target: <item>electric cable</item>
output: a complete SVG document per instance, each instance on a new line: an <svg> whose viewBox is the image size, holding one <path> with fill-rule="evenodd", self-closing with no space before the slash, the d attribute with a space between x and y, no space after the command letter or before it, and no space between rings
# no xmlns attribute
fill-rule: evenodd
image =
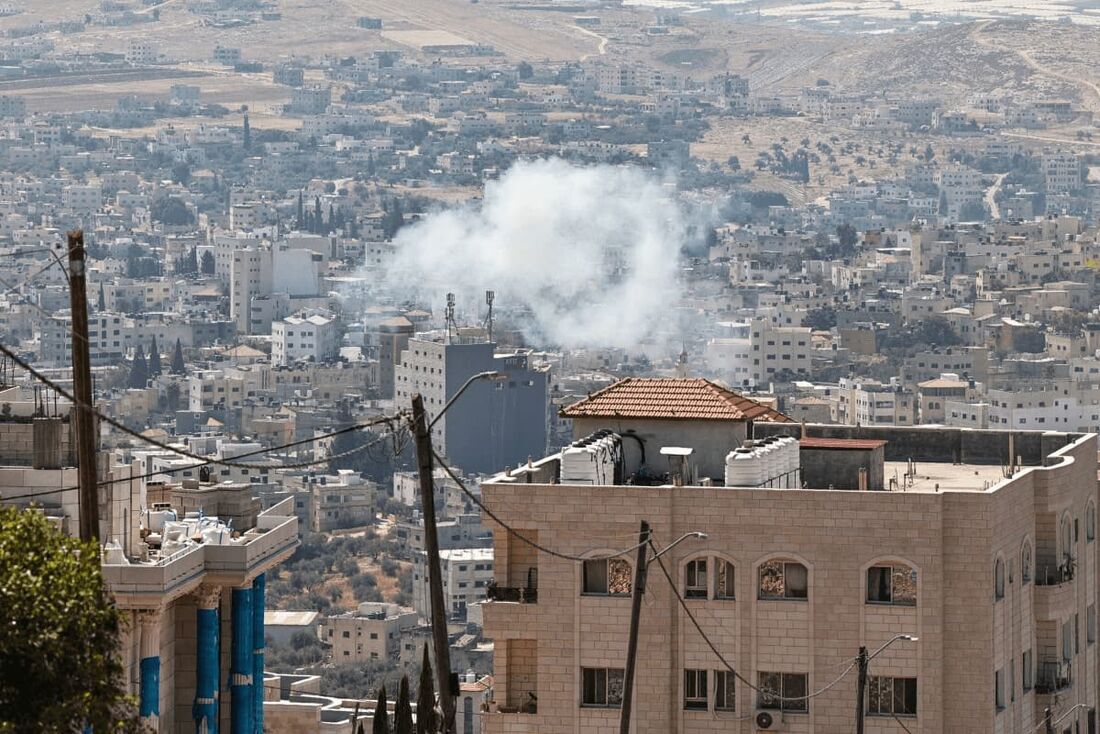
<svg viewBox="0 0 1100 734"><path fill-rule="evenodd" d="M610 554L594 556L580 556L557 551L540 544L524 535L504 522L478 497L472 493L433 447L432 454L440 466L457 485L461 491L495 522L511 535L526 544L548 555L562 559L577 562L608 560L626 555L645 545L647 541L640 542L632 546Z"/></svg>
<svg viewBox="0 0 1100 734"><path fill-rule="evenodd" d="M0 353L6 355L36 379L51 388L61 396L67 399L76 407L90 409L101 421L134 438L166 451L190 458L200 462L207 462L221 466L254 469L264 469L271 468L271 464L250 464L226 460L212 459L182 448L148 437L100 411L93 406L83 405L71 394L54 381L37 370L5 345L0 344ZM322 438L336 436L383 423L391 424L405 415L403 411L391 416L382 416L369 422L357 424L335 431L323 436L304 439L297 444L311 443Z"/></svg>
<svg viewBox="0 0 1100 734"><path fill-rule="evenodd" d="M264 468L277 469L295 469L321 465L367 449L389 437L388 432L380 435L375 439L355 448L316 460L286 465L272 465ZM201 462L178 467L166 468L147 473L98 482L97 487L106 486L151 478L167 474L171 474L217 463L214 460L208 459ZM245 457L274 452L284 449L327 438L334 434L325 434L308 439L304 439L287 444L245 453L239 456ZM1 497L0 500L7 501L43 497L70 491L77 491L79 486L70 486L46 491Z"/></svg>
<svg viewBox="0 0 1100 734"><path fill-rule="evenodd" d="M778 693L763 689L754 684L733 667L720 652L702 628L695 616L681 594L675 582L666 567L661 556L657 555L655 559L670 587L682 608L705 643L727 669L739 680L749 688L770 700L779 701L805 701L820 696L834 687L855 667L856 663L852 662L838 677L820 689L803 696L784 696ZM657 550L650 536L649 544L656 554Z"/></svg>

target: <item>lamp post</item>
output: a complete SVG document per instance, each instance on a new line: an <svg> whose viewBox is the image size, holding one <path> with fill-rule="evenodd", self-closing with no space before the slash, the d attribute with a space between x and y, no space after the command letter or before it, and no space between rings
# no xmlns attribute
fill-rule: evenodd
<svg viewBox="0 0 1100 734"><path fill-rule="evenodd" d="M645 588L649 546L652 542L648 523L643 520L640 527L639 543L633 590L631 614L628 641L628 650L624 676L623 694L620 718L620 734L629 734L632 709L633 687L635 674L642 599ZM707 539L707 534L700 532L691 532L683 535L652 556L654 560L689 538Z"/></svg>
<svg viewBox="0 0 1100 734"><path fill-rule="evenodd" d="M454 731L455 715L455 705L451 690L451 671L447 625L447 610L443 594L436 520L434 504L433 457L431 441L431 429L471 384L480 379L502 379L504 374L494 371L487 371L471 376L442 408L432 421L428 422L422 396L418 393L412 397L412 414L417 455L420 492L425 529L425 549L427 558L431 613L431 623L436 664L440 707L443 714L443 733L448 734Z"/></svg>
<svg viewBox="0 0 1100 734"><path fill-rule="evenodd" d="M881 653L893 643L900 640L916 642L920 638L907 634L898 634L886 642L872 653L868 654L866 646L860 646L857 658L858 671L857 688L857 719L856 734L864 734L865 702L869 662Z"/></svg>

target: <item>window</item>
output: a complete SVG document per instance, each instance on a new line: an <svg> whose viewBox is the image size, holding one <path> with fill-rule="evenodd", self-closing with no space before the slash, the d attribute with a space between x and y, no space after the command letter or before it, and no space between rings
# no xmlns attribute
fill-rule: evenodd
<svg viewBox="0 0 1100 734"><path fill-rule="evenodd" d="M623 670L616 668L582 668L582 705L598 707L620 707L622 702L623 684Z"/></svg>
<svg viewBox="0 0 1100 734"><path fill-rule="evenodd" d="M870 676L868 680L866 705L868 715L903 716L917 716L917 678L901 678Z"/></svg>
<svg viewBox="0 0 1100 734"><path fill-rule="evenodd" d="M717 599L735 599L735 589L734 585L735 577L735 573L733 564L720 559L715 559L715 590L714 597Z"/></svg>
<svg viewBox="0 0 1100 734"><path fill-rule="evenodd" d="M1074 645L1073 642L1073 632L1072 623L1067 620L1062 626L1062 656L1064 661L1068 663L1072 661Z"/></svg>
<svg viewBox="0 0 1100 734"><path fill-rule="evenodd" d="M688 562L686 569L686 584L684 596L687 598L707 598L708 593L707 586L707 563L706 559L699 559Z"/></svg>
<svg viewBox="0 0 1100 734"><path fill-rule="evenodd" d="M732 672L724 671L715 671L715 702L714 709L720 711L736 711L736 687L735 689L736 677Z"/></svg>
<svg viewBox="0 0 1100 734"><path fill-rule="evenodd" d="M375 640L379 639L378 638L378 633L376 632L371 632L370 635L370 639Z"/></svg>
<svg viewBox="0 0 1100 734"><path fill-rule="evenodd" d="M588 594L617 595L627 596L631 594L632 581L631 576L632 571L629 561L619 558L585 561L583 565L583 593Z"/></svg>
<svg viewBox="0 0 1100 734"><path fill-rule="evenodd" d="M805 600L808 596L808 573L806 567L796 562L770 561L761 565L759 573L759 598L764 600L773 599L796 599Z"/></svg>
<svg viewBox="0 0 1100 734"><path fill-rule="evenodd" d="M1092 644L1096 641L1097 625L1096 611L1095 604L1091 604L1087 606L1086 615L1086 640L1088 644Z"/></svg>
<svg viewBox="0 0 1100 734"><path fill-rule="evenodd" d="M1096 529L1096 514L1095 507L1090 504L1086 510L1086 517L1085 521L1086 529L1086 539L1089 543L1095 539Z"/></svg>
<svg viewBox="0 0 1100 734"><path fill-rule="evenodd" d="M708 709L707 694L707 670L684 669L684 709L700 709L704 710Z"/></svg>
<svg viewBox="0 0 1100 734"><path fill-rule="evenodd" d="M997 670L995 673L995 706L997 711L1001 711L1005 708L1004 687L1004 675L1003 670Z"/></svg>
<svg viewBox="0 0 1100 734"><path fill-rule="evenodd" d="M342 632L342 637L345 639L350 639L350 631L346 630Z"/></svg>
<svg viewBox="0 0 1100 734"><path fill-rule="evenodd" d="M805 697L808 689L808 675L803 673L793 673L759 672L758 677L758 686L760 690L759 707L763 709L770 709L788 712L806 712L808 708L808 701Z"/></svg>
<svg viewBox="0 0 1100 734"><path fill-rule="evenodd" d="M1023 652L1022 656L1021 669L1022 688L1025 693L1033 688L1033 682L1034 670L1031 651L1030 649Z"/></svg>
<svg viewBox="0 0 1100 734"><path fill-rule="evenodd" d="M868 569L867 576L867 602L877 604L889 604L903 606L916 606L917 572L909 567L902 565L893 566L874 566Z"/></svg>
<svg viewBox="0 0 1100 734"><path fill-rule="evenodd" d="M1021 569L1022 583L1027 585L1031 580L1032 557L1031 548L1029 543L1025 542L1021 554Z"/></svg>
<svg viewBox="0 0 1100 734"><path fill-rule="evenodd" d="M1005 572L1003 560L998 558L995 563L995 599L999 600L1004 598L1005 592Z"/></svg>

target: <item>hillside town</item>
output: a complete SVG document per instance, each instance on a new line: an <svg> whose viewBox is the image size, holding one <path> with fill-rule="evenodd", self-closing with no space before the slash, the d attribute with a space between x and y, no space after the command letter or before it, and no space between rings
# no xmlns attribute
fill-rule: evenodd
<svg viewBox="0 0 1100 734"><path fill-rule="evenodd" d="M1100 166L1097 85L1019 51L1038 79L1002 83L898 84L774 61L714 65L684 52L675 63L636 51L704 32L692 13L601 1L529 8L534 29L562 23L597 49L576 57L519 53L453 27L417 27L386 4L343 23L363 43L256 51L249 34L296 18L299 2L105 0L30 18L30 3L0 3L0 502L41 516L64 534L98 539L103 582L120 617L121 681L148 732L354 734L414 716L455 734L610 731L632 715L636 732L842 732L866 725L871 732L1095 732L1100 686L1096 522L1100 385ZM961 20L927 31L914 19L901 38L965 32L983 54L1030 22L1047 34L1054 21ZM178 22L204 39L192 49L164 38ZM524 13L495 2L473 0L461 13ZM714 15L772 33L778 21ZM14 704L0 685L0 732ZM80 401L85 359L92 404ZM93 506L84 501L90 457Z"/></svg>

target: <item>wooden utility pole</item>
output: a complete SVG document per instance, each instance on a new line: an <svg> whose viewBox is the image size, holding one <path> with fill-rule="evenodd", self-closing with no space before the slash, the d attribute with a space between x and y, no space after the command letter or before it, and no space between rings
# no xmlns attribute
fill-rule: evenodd
<svg viewBox="0 0 1100 734"><path fill-rule="evenodd" d="M440 706L442 713L444 734L452 734L455 730L455 705L451 690L451 670L447 624L448 609L445 605L442 585L437 528L434 504L433 458L430 432L422 396L418 393L412 397L412 407L425 538L430 594L432 635L436 662L437 683Z"/></svg>
<svg viewBox="0 0 1100 734"><path fill-rule="evenodd" d="M623 698L621 705L620 734L629 734L632 711L633 694L642 600L645 590L650 530L648 523L643 520L640 525L639 542L635 571L628 642L628 650L624 677Z"/></svg>
<svg viewBox="0 0 1100 734"><path fill-rule="evenodd" d="M856 729L857 734L864 734L865 720L865 712L866 690L868 679L868 674L869 658L866 646L860 646L857 658L857 696Z"/></svg>
<svg viewBox="0 0 1100 734"><path fill-rule="evenodd" d="M99 542L98 494L96 457L97 447L90 358L84 243L82 230L68 232L68 250L72 337L72 365L74 396L76 400L75 427L79 486L80 540Z"/></svg>

